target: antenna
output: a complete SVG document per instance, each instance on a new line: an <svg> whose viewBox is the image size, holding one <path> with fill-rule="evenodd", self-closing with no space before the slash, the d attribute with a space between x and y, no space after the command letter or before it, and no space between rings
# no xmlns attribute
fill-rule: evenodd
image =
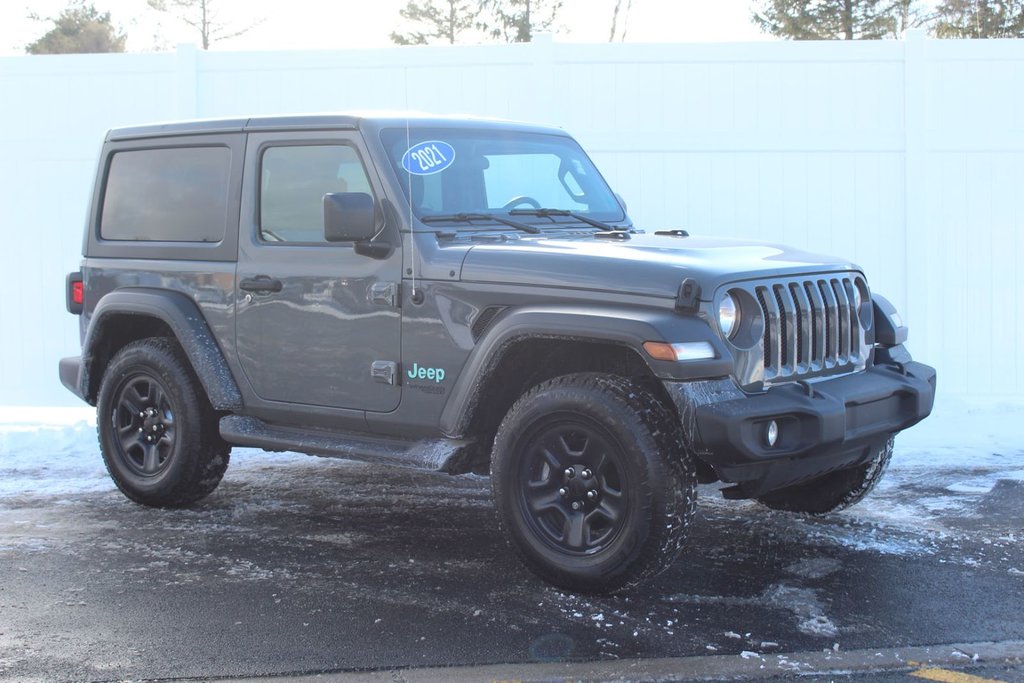
<svg viewBox="0 0 1024 683"><path fill-rule="evenodd" d="M412 174L407 168L406 172L407 184L407 201L409 209L408 218L408 224L410 232L410 255L411 286L410 299L415 302L420 296L417 290L416 270L417 266L416 251L416 234L413 223L413 207ZM411 149L411 138L408 93L408 70L406 67L404 75L405 80L406 130L406 150Z"/></svg>

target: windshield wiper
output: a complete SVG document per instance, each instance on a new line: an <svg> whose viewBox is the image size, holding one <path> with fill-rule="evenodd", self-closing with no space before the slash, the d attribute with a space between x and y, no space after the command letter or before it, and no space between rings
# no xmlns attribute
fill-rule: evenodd
<svg viewBox="0 0 1024 683"><path fill-rule="evenodd" d="M489 220L518 229L531 234L537 234L541 233L541 229L535 226L524 223L499 216L485 213L455 213L457 214L439 215L428 215L420 218L421 222L427 223L432 222L463 222L482 221Z"/></svg>
<svg viewBox="0 0 1024 683"><path fill-rule="evenodd" d="M629 228L623 227L613 226L609 224L568 210L547 208L539 208L535 209L512 209L509 215L527 215L545 218L560 217L570 217L576 220L607 231L625 231Z"/></svg>

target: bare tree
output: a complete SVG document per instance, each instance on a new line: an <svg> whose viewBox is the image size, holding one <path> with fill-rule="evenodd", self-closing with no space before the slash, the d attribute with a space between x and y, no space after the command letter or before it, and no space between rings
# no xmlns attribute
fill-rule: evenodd
<svg viewBox="0 0 1024 683"><path fill-rule="evenodd" d="M615 42L617 35L620 42L624 42L628 31L628 21L633 2L633 0L615 0L611 26L609 37L609 42ZM621 32L619 23L621 14ZM625 1L625 7L622 6Z"/></svg>
<svg viewBox="0 0 1024 683"><path fill-rule="evenodd" d="M189 26L199 31L203 49L208 49L213 42L230 39L242 35L262 23L264 19L259 19L241 28L222 19L216 10L217 0L147 0L148 5L154 10L172 14Z"/></svg>
<svg viewBox="0 0 1024 683"><path fill-rule="evenodd" d="M531 42L533 35L551 28L555 23L557 16L563 5L563 0L481 0L480 5L485 18L477 26L493 38L501 38L508 42Z"/></svg>
<svg viewBox="0 0 1024 683"><path fill-rule="evenodd" d="M937 13L927 10L925 5L917 0L893 0L889 11L895 20L898 35L902 35L908 30L930 25L937 17Z"/></svg>

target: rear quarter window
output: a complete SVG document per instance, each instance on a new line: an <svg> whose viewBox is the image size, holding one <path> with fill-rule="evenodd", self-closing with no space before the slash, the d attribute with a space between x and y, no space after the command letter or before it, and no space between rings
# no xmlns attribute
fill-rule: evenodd
<svg viewBox="0 0 1024 683"><path fill-rule="evenodd" d="M228 212L228 199L231 165L231 150L225 146L209 146L118 151L114 154L109 164L100 218L100 237L105 240L187 242L221 242L225 236Z"/></svg>

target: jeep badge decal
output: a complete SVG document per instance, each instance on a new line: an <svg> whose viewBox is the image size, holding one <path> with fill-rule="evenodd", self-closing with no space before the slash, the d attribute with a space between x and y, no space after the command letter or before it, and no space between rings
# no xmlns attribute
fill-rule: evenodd
<svg viewBox="0 0 1024 683"><path fill-rule="evenodd" d="M442 368L428 368L419 366L414 361L412 369L407 371L408 379L424 379L433 381L438 384L443 381L445 377L445 370Z"/></svg>
<svg viewBox="0 0 1024 683"><path fill-rule="evenodd" d="M419 175L423 176L438 173L446 169L453 163L455 156L455 150L451 145L443 141L432 140L419 143L406 151L402 159L402 164L405 170L414 175Z"/></svg>

